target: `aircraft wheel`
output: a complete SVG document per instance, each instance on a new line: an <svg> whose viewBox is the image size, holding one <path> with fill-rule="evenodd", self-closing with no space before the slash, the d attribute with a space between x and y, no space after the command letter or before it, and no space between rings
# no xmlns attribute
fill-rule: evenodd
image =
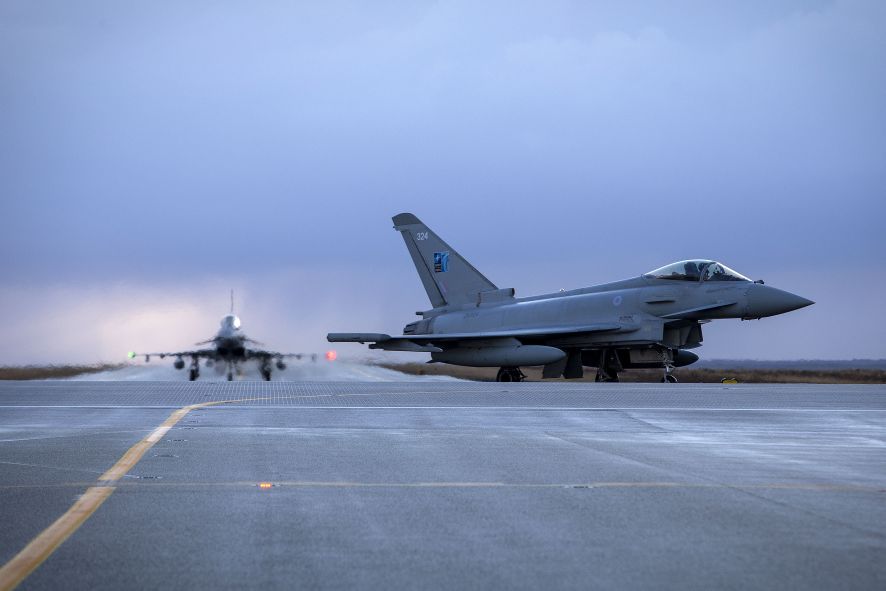
<svg viewBox="0 0 886 591"><path fill-rule="evenodd" d="M598 371L595 377L595 382L603 382L607 383L614 382L619 382L619 378L617 372L605 373L601 371Z"/></svg>
<svg viewBox="0 0 886 591"><path fill-rule="evenodd" d="M227 374L227 381L233 381L233 373L229 371Z"/></svg>
<svg viewBox="0 0 886 591"><path fill-rule="evenodd" d="M668 374L662 378L662 382L665 383L677 383L678 381L676 377L670 374Z"/></svg>
<svg viewBox="0 0 886 591"><path fill-rule="evenodd" d="M268 369L268 371L262 371L262 377L264 381L271 381L271 373Z"/></svg>
<svg viewBox="0 0 886 591"><path fill-rule="evenodd" d="M496 378L496 382L522 382L525 377L519 369L515 367L501 367Z"/></svg>
<svg viewBox="0 0 886 591"><path fill-rule="evenodd" d="M191 369L189 373L189 381L196 381L199 375L199 372L193 369Z"/></svg>

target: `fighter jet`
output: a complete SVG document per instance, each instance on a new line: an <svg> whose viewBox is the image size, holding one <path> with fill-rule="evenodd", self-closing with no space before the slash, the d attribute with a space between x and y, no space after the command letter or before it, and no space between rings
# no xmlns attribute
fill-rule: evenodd
<svg viewBox="0 0 886 591"><path fill-rule="evenodd" d="M662 368L662 382L677 382L672 369L694 363L699 357L689 350L702 345L702 325L715 319L738 318L745 320L773 316L806 307L815 302L750 279L717 261L703 259L678 261L632 279L534 297L516 298L514 288L499 288L410 212L393 217L394 228L401 233L433 308L416 314L422 319L406 325L401 336L376 333L328 333L327 341L369 343L369 349L431 353L431 361L473 367L499 367L498 382L522 381L525 377L519 366L543 366L543 378L583 378L584 367L596 368L596 382L618 382L620 371L637 368Z"/></svg>
<svg viewBox="0 0 886 591"><path fill-rule="evenodd" d="M199 359L204 358L206 367L212 367L217 363L224 363L226 367L227 380L232 381L235 373L240 375L242 363L254 360L258 362L261 375L264 380L270 381L273 366L282 371L286 369L285 358L295 358L310 357L313 362L317 360L317 354L283 353L252 348L251 345L262 345L257 341L248 338L241 330L241 319L234 314L233 291L231 297L231 312L222 318L220 328L214 337L196 345L211 345L209 348L187 351L142 354L142 353L129 352L129 359L144 355L146 363L150 361L151 356L157 356L162 359L168 356L175 357L174 367L179 370L184 368L186 356L190 358L189 380L194 381L199 377L200 371Z"/></svg>

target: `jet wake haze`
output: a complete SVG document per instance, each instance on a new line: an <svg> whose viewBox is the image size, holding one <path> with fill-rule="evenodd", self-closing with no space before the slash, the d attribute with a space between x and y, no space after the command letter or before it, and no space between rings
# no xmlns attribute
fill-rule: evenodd
<svg viewBox="0 0 886 591"><path fill-rule="evenodd" d="M415 376L376 366L354 362L329 362L322 359L316 362L306 361L290 363L285 371L274 373L271 381L303 381L341 382L359 381L382 382L423 381L458 381L448 376ZM68 378L77 381L182 381L186 379L187 370L177 370L168 362L160 364L132 364L120 369ZM246 363L242 365L243 374L235 376L235 380L251 381L262 380L258 365ZM221 365L221 372L205 368L199 380L215 382L227 381L227 377Z"/></svg>

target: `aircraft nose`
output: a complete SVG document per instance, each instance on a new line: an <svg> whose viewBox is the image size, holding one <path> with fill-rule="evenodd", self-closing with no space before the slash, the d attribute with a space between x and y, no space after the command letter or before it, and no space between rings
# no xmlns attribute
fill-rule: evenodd
<svg viewBox="0 0 886 591"><path fill-rule="evenodd" d="M814 304L814 302L795 294L765 285L755 284L748 294L748 306L746 318L759 318L772 316L789 312Z"/></svg>

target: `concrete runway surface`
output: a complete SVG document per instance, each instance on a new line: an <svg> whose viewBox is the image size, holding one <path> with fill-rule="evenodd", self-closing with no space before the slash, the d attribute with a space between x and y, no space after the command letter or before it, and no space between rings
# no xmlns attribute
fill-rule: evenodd
<svg viewBox="0 0 886 591"><path fill-rule="evenodd" d="M12 382L0 384L0 578L0 590L21 581L21 589L222 588L381 588L886 589L886 386L705 385L427 382L393 383Z"/></svg>

